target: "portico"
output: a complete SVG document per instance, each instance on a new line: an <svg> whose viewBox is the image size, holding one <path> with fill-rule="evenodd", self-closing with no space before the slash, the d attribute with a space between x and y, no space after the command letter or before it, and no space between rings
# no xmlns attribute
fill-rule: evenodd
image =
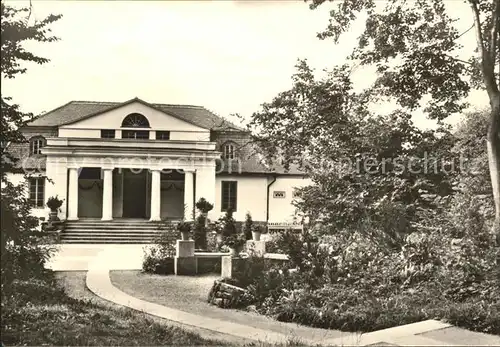
<svg viewBox="0 0 500 347"><path fill-rule="evenodd" d="M215 144L211 142L179 141L171 141L160 148L154 148L156 143L147 140L135 141L133 147L127 146L130 142L117 139L101 140L70 138L55 138L47 140L47 145L43 150L47 157L47 176L49 180L64 181L68 183L48 186L49 194L65 198L66 203L63 207L63 214L70 222L84 218L99 218L104 221L110 221L117 218L136 218L157 221L167 218L193 220L195 201L203 197L209 201L215 201L215 161L221 154L215 151ZM114 142L112 147L106 146L106 142Z"/></svg>

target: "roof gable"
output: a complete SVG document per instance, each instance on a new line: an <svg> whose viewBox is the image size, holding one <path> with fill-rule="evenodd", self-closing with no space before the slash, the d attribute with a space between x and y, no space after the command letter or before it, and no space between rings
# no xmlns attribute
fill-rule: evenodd
<svg viewBox="0 0 500 347"><path fill-rule="evenodd" d="M245 130L218 116L201 106L166 104L151 104L137 98L134 98L123 103L111 102L72 101L38 117L26 125L33 126L55 127L72 124L77 122L127 105L136 102L140 103L158 111L205 129L216 130L224 130L237 129L241 131Z"/></svg>

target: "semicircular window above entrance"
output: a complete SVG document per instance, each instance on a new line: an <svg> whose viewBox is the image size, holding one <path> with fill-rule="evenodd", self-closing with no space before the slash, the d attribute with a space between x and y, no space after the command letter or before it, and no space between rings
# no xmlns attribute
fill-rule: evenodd
<svg viewBox="0 0 500 347"><path fill-rule="evenodd" d="M138 113L134 113L127 115L122 122L122 127L131 128L149 128L150 126L148 119L143 115Z"/></svg>

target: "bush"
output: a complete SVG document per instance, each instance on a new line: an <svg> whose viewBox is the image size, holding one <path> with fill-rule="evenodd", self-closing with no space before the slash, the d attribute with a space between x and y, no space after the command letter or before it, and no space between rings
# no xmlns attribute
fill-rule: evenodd
<svg viewBox="0 0 500 347"><path fill-rule="evenodd" d="M45 280L51 276L51 271L45 269L45 263L49 258L55 249L46 245L42 245L43 239L48 233L38 230L39 220L31 215L31 206L26 196L26 187L22 185L16 186L8 181L2 181L2 188L1 213L1 275L1 289L2 295L9 295L12 291L12 283L16 280L27 280L34 279Z"/></svg>
<svg viewBox="0 0 500 347"><path fill-rule="evenodd" d="M166 275L174 273L174 259L176 252L172 239L172 232L167 231L160 234L156 239L154 245L145 247L142 268L143 272Z"/></svg>
<svg viewBox="0 0 500 347"><path fill-rule="evenodd" d="M441 319L464 328L489 333L500 334L500 280L495 274L495 263L496 251L489 225L481 211L482 205L475 202L475 198L459 194L448 203L452 206L445 212L423 215L418 224L408 225L407 229L399 231L395 225L390 224L389 238L381 229L368 233L365 228L340 230L328 225L318 229L300 234L290 231L277 234L274 243L277 249L289 255L290 265L274 266L254 257L240 270L236 271L234 281L249 290L253 297L258 312L283 320L324 328L366 332L429 319Z"/></svg>
<svg viewBox="0 0 500 347"><path fill-rule="evenodd" d="M243 226L243 231L245 235L245 239L248 240L252 240L252 233L253 221L250 213L248 212L247 211L245 218L245 222Z"/></svg>

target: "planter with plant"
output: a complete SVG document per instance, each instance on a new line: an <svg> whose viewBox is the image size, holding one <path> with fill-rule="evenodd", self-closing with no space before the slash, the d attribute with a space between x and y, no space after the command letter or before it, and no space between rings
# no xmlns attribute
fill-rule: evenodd
<svg viewBox="0 0 500 347"><path fill-rule="evenodd" d="M260 241L261 236L264 231L265 231L265 227L263 225L257 224L252 226L252 232L251 230L252 235L252 239L255 241Z"/></svg>
<svg viewBox="0 0 500 347"><path fill-rule="evenodd" d="M208 213L208 212L212 210L214 206L204 198L202 196L195 205L198 210L204 215L206 216Z"/></svg>
<svg viewBox="0 0 500 347"><path fill-rule="evenodd" d="M252 236L253 222L250 212L247 212L245 217L245 221L243 227L243 231L246 240L252 240Z"/></svg>
<svg viewBox="0 0 500 347"><path fill-rule="evenodd" d="M50 197L47 202L46 204L50 211L49 217L49 221L59 221L58 214L63 203L63 200L59 199L56 195L55 197Z"/></svg>
<svg viewBox="0 0 500 347"><path fill-rule="evenodd" d="M192 223L190 222L182 221L177 225L177 229L181 234L182 240L185 241L189 240L189 233L191 232L192 228Z"/></svg>
<svg viewBox="0 0 500 347"><path fill-rule="evenodd" d="M230 208L229 210L227 210L225 215L221 217L219 221L221 225L222 245L229 248L232 256L237 256L242 250L246 240L243 233L239 231L236 225L236 222L233 217L233 212Z"/></svg>

